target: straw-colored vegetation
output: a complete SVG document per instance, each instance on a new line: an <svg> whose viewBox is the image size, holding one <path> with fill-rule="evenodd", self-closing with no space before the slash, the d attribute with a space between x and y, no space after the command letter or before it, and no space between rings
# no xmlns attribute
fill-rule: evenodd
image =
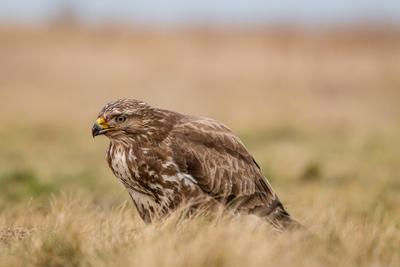
<svg viewBox="0 0 400 267"><path fill-rule="evenodd" d="M323 33L291 31L286 29L248 32L223 31L161 32L126 30L27 29L3 28L0 33L0 266L362 266L400 266L400 248L400 34L395 31L331 31ZM122 97L130 97L142 99L154 105L182 112L213 117L231 126L242 138L259 163L290 212L315 235L298 232L277 234L270 226L251 216L233 217L229 215L201 216L187 220L179 210L165 220L145 226L137 216L127 194L108 169L104 158L107 140L90 136L90 128L100 108L106 101Z"/></svg>

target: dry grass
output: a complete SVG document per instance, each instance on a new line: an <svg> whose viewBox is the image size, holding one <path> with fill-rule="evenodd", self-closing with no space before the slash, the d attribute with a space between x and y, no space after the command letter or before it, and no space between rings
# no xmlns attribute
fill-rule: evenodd
<svg viewBox="0 0 400 267"><path fill-rule="evenodd" d="M196 266L263 266L267 265L278 266L397 266L399 259L397 248L400 241L398 223L392 221L392 216L385 211L383 205L369 206L369 212L363 215L357 214L342 205L328 208L320 204L313 205L310 212L312 219L307 225L319 235L313 236L300 232L277 234L267 225L256 218L250 217L233 218L224 216L215 218L201 217L183 220L178 211L165 221L145 226L132 211L132 205L125 203L111 207L104 203L94 203L92 198L74 195L63 195L51 198L49 206L45 210L31 205L27 207L22 206L12 215L7 212L0 225L8 227L8 232L2 233L0 258L2 266ZM24 227L13 228L16 223ZM322 202L327 201L322 196ZM321 213L315 214L316 209Z"/></svg>
<svg viewBox="0 0 400 267"><path fill-rule="evenodd" d="M313 266L400 266L400 234L400 140L400 36L397 31L360 31L315 33L294 31L215 32L211 31L183 32L148 32L110 29L95 31L72 29L0 29L0 120L0 266ZM100 107L107 101L119 97L133 97L146 100L151 104L188 113L210 116L229 124L243 139L256 158L293 215L307 226L316 236L300 232L277 234L269 226L250 216L233 218L224 216L183 219L179 210L166 220L147 226L139 220L124 190L119 186L106 166L104 155L106 140L91 140L90 127Z"/></svg>

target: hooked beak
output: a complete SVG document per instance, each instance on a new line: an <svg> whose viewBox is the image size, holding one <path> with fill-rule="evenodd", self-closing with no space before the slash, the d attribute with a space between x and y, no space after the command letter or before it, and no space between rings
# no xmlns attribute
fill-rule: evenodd
<svg viewBox="0 0 400 267"><path fill-rule="evenodd" d="M108 125L103 117L101 117L97 119L92 128L92 134L93 138L98 135L102 135L103 134L110 129L109 125Z"/></svg>

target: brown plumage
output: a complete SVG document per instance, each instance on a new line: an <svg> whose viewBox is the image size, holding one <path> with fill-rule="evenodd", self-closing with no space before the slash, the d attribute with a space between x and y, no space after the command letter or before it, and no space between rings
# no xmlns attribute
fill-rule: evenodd
<svg viewBox="0 0 400 267"><path fill-rule="evenodd" d="M107 161L114 174L127 189L142 219L149 223L156 217L165 215L182 204L190 202L197 203L193 207L209 203L230 207L234 212L253 214L260 216L279 228L288 228L300 226L285 210L279 199L262 173L258 165L238 137L233 134L231 130L222 124L209 118L189 116L170 111L154 108L143 102L131 99L122 99L107 104L100 112L92 131L93 136L103 134L111 140L107 153Z"/></svg>

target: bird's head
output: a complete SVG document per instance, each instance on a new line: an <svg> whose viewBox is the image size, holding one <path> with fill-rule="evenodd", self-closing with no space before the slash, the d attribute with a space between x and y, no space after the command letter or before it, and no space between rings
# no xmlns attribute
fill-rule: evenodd
<svg viewBox="0 0 400 267"><path fill-rule="evenodd" d="M118 139L137 137L139 136L148 138L160 135L166 124L166 115L159 110L154 108L143 102L132 99L121 99L109 103L104 106L100 112L97 119L92 128L92 136L94 137L98 135L104 135L113 140Z"/></svg>

